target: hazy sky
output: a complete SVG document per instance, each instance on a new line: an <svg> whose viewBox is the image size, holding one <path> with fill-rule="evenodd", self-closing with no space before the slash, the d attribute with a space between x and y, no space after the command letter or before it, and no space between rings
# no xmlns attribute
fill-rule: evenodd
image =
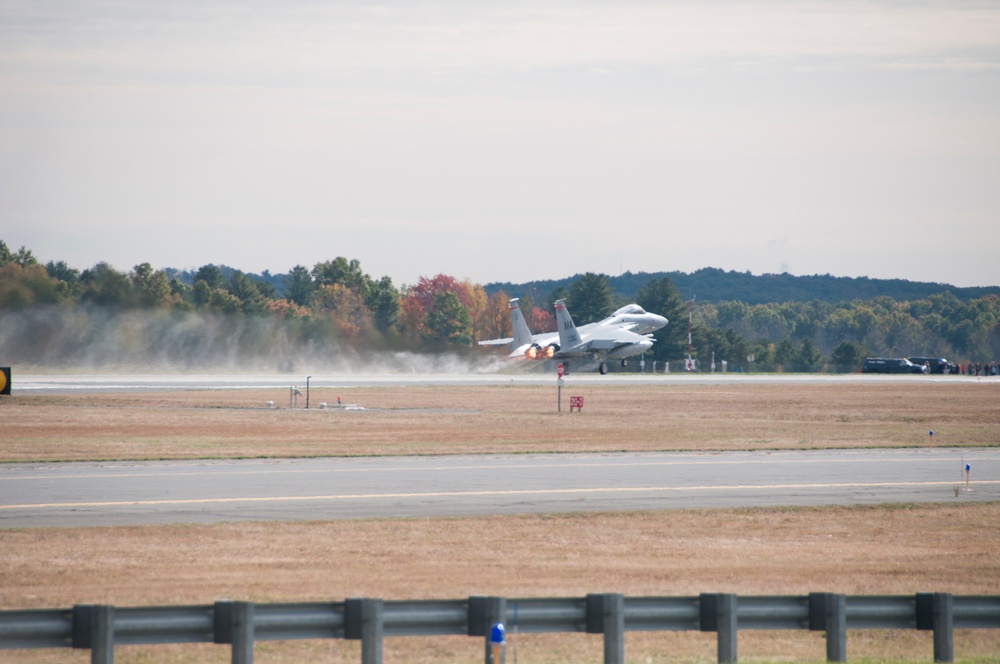
<svg viewBox="0 0 1000 664"><path fill-rule="evenodd" d="M406 284L440 272L482 283L567 277L579 272L731 270L940 281L962 286L1000 284L1000 2L724 2L507 2L101 1L0 0L0 237L13 249L26 245L41 261L62 260L81 270L103 260L124 272L141 262L182 269L218 262L250 272L280 272L340 256L359 259L366 272Z"/></svg>

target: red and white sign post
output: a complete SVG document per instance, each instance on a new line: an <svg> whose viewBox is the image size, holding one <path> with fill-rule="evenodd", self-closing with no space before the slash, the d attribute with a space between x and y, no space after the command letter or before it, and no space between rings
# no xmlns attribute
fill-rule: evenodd
<svg viewBox="0 0 1000 664"><path fill-rule="evenodd" d="M557 412L561 412L561 390L564 380L563 378L565 369L563 362L557 365Z"/></svg>

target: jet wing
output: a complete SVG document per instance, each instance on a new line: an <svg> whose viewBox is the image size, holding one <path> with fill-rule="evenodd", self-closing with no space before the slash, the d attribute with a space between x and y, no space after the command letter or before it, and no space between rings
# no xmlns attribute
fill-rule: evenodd
<svg viewBox="0 0 1000 664"><path fill-rule="evenodd" d="M504 338L506 339L501 339L483 340L478 342L478 345L485 346L490 346L509 345L513 342L513 338Z"/></svg>
<svg viewBox="0 0 1000 664"><path fill-rule="evenodd" d="M571 348L560 350L555 356L563 355L567 357L583 355L589 353L607 353L624 346L630 346L649 341L647 337L619 328L601 330L597 333L599 336L592 335L584 336L580 343Z"/></svg>
<svg viewBox="0 0 1000 664"><path fill-rule="evenodd" d="M625 334L610 338L598 338L586 339L580 344L569 350L576 353L597 352L604 352L613 350L622 346L631 345L642 341L644 337L625 331L621 331Z"/></svg>

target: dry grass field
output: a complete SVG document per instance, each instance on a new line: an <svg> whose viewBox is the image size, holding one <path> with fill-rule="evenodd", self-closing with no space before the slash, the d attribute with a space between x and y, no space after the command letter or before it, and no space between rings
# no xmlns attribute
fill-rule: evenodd
<svg viewBox="0 0 1000 664"><path fill-rule="evenodd" d="M928 430L935 430L933 444L949 446L1000 445L1000 381L944 383L734 384L721 385L593 386L563 389L563 412L557 413L556 388L534 386L357 388L348 390L312 389L310 409L288 407L288 390L229 390L13 397L0 403L4 434L0 461L216 458L236 457L681 450L741 450L917 446L931 444ZM568 396L578 393L585 398L584 412L568 414ZM365 410L315 408L321 402L336 403L338 397Z"/></svg>
<svg viewBox="0 0 1000 664"><path fill-rule="evenodd" d="M958 503L941 506L724 510L522 516L490 518L377 520L293 523L236 523L215 525L0 531L0 605L4 608L57 607L80 603L128 605L209 603L222 598L270 602L341 600L352 595L391 599L460 598L477 593L511 597L581 596L589 592L622 592L628 595L695 595L702 592L733 592L741 594L805 594L813 590L860 594L910 594L929 590L964 594L1000 594L1000 505ZM625 650L631 662L714 661L714 634L629 633ZM822 634L803 632L740 632L741 661L822 661L825 652ZM848 652L853 660L931 661L931 634L883 630L848 633ZM482 642L469 638L429 639L388 639L386 662L477 662ZM522 636L519 659L525 662L601 662L600 637L577 635ZM356 642L330 641L258 645L257 662L359 662ZM121 648L115 661L228 662L225 646ZM998 661L1000 630L960 630L955 635L956 655L967 661ZM0 662L85 662L84 653L52 651L0 652Z"/></svg>
<svg viewBox="0 0 1000 664"><path fill-rule="evenodd" d="M932 591L1000 595L1000 504L955 503L847 508L708 510L437 519L409 519L65 529L0 530L0 609L65 607L75 603L146 604L202 604L225 598L267 602L341 600L349 595L402 599L503 595L507 597L581 596L589 592L620 592L630 595L695 595L702 592L792 594L825 591L853 594L907 594ZM1000 382L951 384L683 385L664 387L586 387L583 414L555 413L555 389L536 387L410 387L343 390L341 398L366 410L288 410L288 395L261 390L17 397L0 401L3 433L0 454L7 461L367 454L415 454L608 450L709 450L928 445L931 428L936 446L1000 445ZM628 662L715 662L715 634L628 633ZM822 661L826 651L821 633L795 632L740 632L740 661ZM878 630L847 635L851 661L932 661L931 633ZM516 640L518 662L601 662L601 637L581 635L522 635ZM385 661L415 663L481 661L482 642L460 637L444 639L388 639ZM258 644L255 662L358 662L357 642L312 641ZM230 654L222 645L117 648L118 662L228 662ZM959 630L954 637L958 661L1000 662L1000 630ZM89 662L86 651L0 651L0 662ZM311 401L336 403L337 393L313 388Z"/></svg>

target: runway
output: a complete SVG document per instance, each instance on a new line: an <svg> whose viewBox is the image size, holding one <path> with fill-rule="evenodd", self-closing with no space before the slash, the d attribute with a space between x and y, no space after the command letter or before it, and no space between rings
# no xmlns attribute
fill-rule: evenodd
<svg viewBox="0 0 1000 664"><path fill-rule="evenodd" d="M442 386L541 385L555 385L557 379L555 373L502 373L489 372L439 373L352 373L307 375L303 374L197 374L15 374L12 379L12 394L17 395L73 393L147 392L182 390L232 390L241 389L305 387L341 388L427 385ZM734 384L790 384L897 383L952 384L971 382L1000 385L1000 377L986 377L938 375L846 374L778 374L675 372L671 373L633 372L612 373L602 376L595 372L574 372L564 378L566 386L615 385L633 385Z"/></svg>
<svg viewBox="0 0 1000 664"><path fill-rule="evenodd" d="M124 525L282 520L318 520L398 517L425 517L768 506L854 505L903 502L1000 501L1000 449L923 449L731 453L683 453L462 456L37 464L0 464L0 528Z"/></svg>

